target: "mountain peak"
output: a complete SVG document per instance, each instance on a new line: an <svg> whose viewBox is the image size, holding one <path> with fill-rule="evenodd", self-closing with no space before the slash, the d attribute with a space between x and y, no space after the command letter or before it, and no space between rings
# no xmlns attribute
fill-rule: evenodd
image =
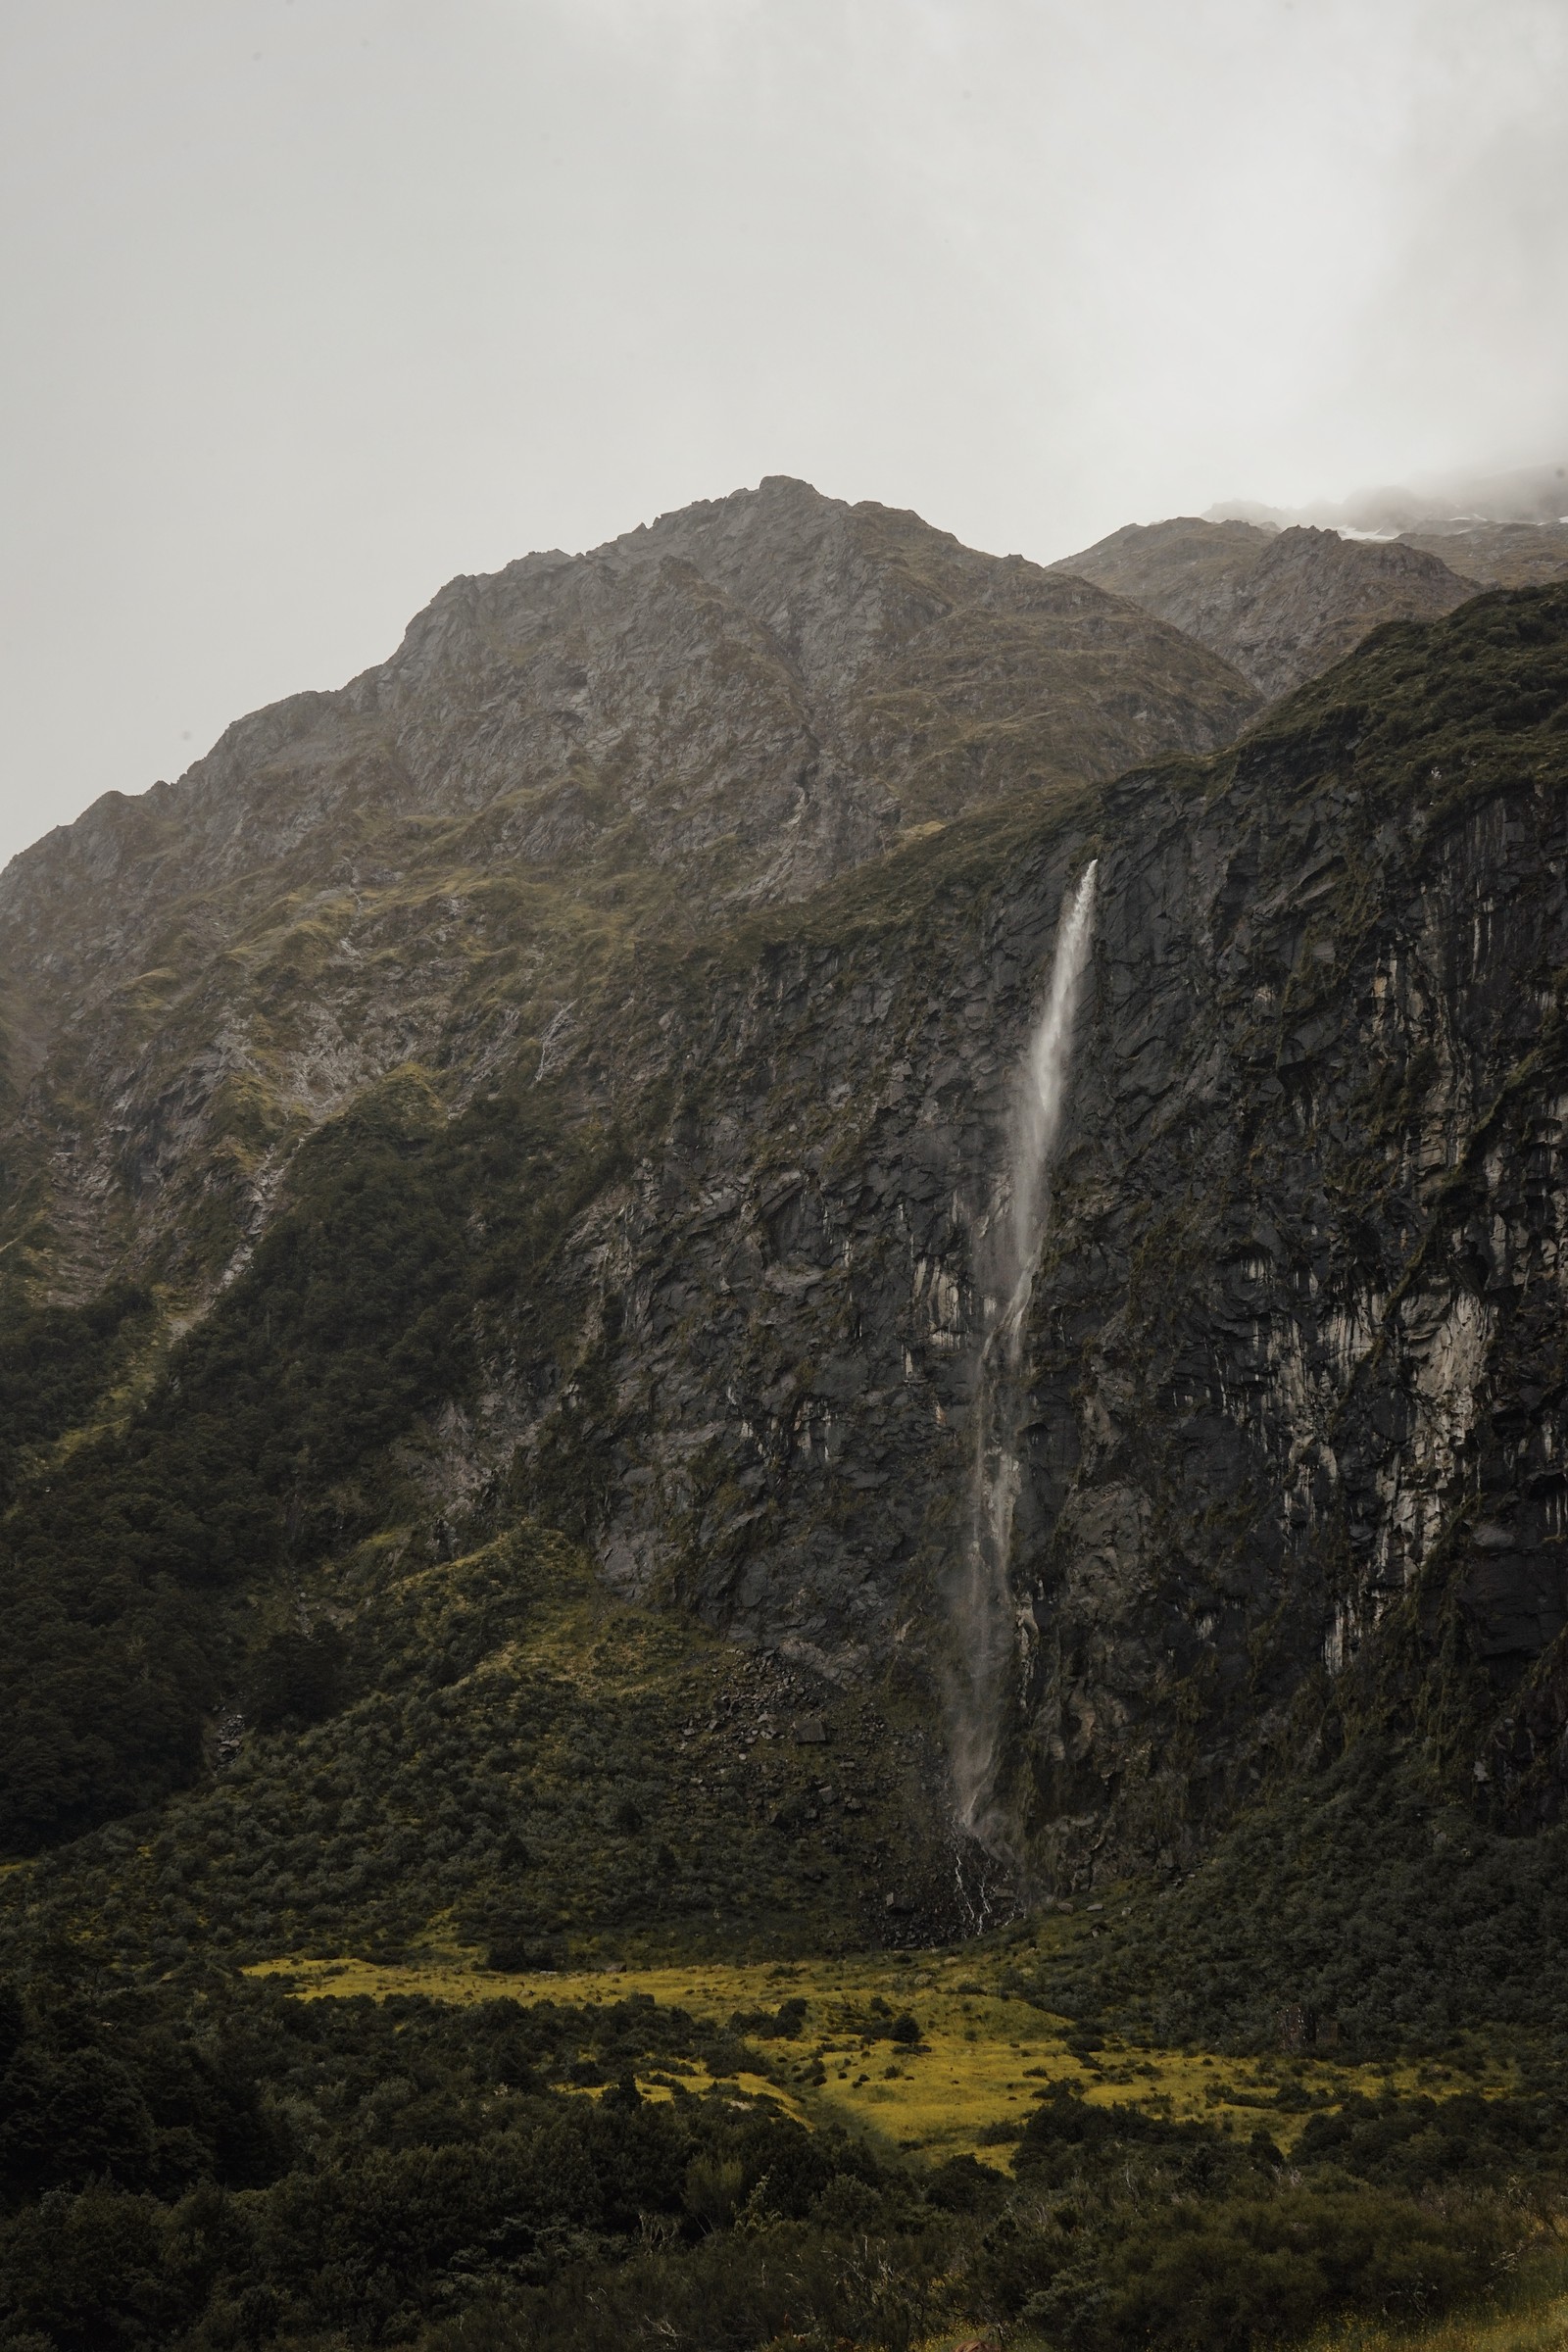
<svg viewBox="0 0 1568 2352"><path fill-rule="evenodd" d="M1269 698L1290 692L1349 651L1386 619L1436 618L1475 594L1475 582L1457 575L1435 554L1408 545L1346 538L1330 527L1298 521L1282 528L1236 517L1217 520L1180 517L1146 526L1128 526L1053 568L1087 578L1139 604L1221 655Z"/></svg>
<svg viewBox="0 0 1568 2352"><path fill-rule="evenodd" d="M130 1130L149 1137L221 1130L237 1073L281 1135L315 1123L410 1057L449 1068L461 1093L475 1055L454 1038L550 1022L629 937L688 939L750 908L795 901L894 847L904 834L1053 781L1095 782L1171 751L1203 752L1230 740L1258 708L1251 689L1208 651L1102 590L966 548L910 513L826 498L808 483L777 475L716 501L699 502L583 555L537 551L494 573L453 578L413 620L394 656L334 693L302 693L237 721L181 779L148 796L108 799L12 863L0 883L6 1000L15 1011L14 1076L26 1099L68 1084L129 1105ZM148 1142L141 1166L170 1166L171 1182L127 1184L118 1130L106 1124L79 1161L54 1165L40 1233L67 1254L125 1214L162 1250L185 1221L177 1200L197 1161L183 1145ZM230 1196L237 1222L208 1221L231 1249L256 1212L249 1175ZM389 954L400 974L389 1001L371 976ZM149 995L125 982L147 971L163 975Z"/></svg>

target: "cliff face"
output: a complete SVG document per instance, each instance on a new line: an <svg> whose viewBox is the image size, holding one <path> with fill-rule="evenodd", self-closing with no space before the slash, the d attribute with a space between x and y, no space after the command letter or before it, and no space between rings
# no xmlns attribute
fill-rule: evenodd
<svg viewBox="0 0 1568 2352"><path fill-rule="evenodd" d="M104 812L12 870L14 1036L44 1058L18 1114L14 1232L79 1204L78 1273L209 1204L184 1264L228 1266L209 1312L143 1383L47 1416L16 1474L0 1570L0 1719L31 1841L151 1799L201 1769L201 1727L247 1686L260 1637L325 1607L351 1650L396 1560L439 1564L525 1519L583 1544L617 1605L674 1604L828 1694L912 1712L928 1735L960 1700L967 1646L996 1641L997 1842L1042 1885L1077 1886L1191 1852L1277 1758L1298 1764L1376 1717L1427 1741L1439 1768L1520 1822L1550 1817L1559 1800L1565 1697L1562 1295L1568 590L1479 597L1444 621L1391 627L1223 753L1002 789L987 747L1034 740L1040 631L1091 665L1109 639L1169 648L1101 593L969 556L901 517L833 509L752 574L751 508L730 502L673 524L636 593L724 600L725 628L763 630L823 746L828 673L840 746L900 713L906 813L964 785L983 805L872 855L806 822L828 879L779 863L799 776L763 757L780 722L747 663L669 662L616 808L658 805L690 853L585 847L548 887L506 828L563 809L562 781L495 799L455 737L426 772L410 749L378 801L359 705L330 714L362 750L318 756L320 711L245 723L282 747L261 785L209 767L152 808ZM1045 1242L1015 1364L1016 1495L1007 1585L986 1626L957 1605L970 1534L989 1228L1006 1210L1017 1066L1045 991L1064 898L1095 858L1096 911ZM89 899L69 931L59 894L102 858L103 904L167 956L114 1000ZM661 748L707 722L706 680L737 744L725 808L754 810L712 847L707 784ZM515 1642L490 1601L451 1639L453 1709ZM463 648L488 643L469 606L545 594L549 558L452 599ZM887 536L950 570L945 612L889 620L908 583ZM607 634L577 693L631 696ZM226 1084L232 1152L225 1178L206 1138ZM365 1632L360 1673L419 1653ZM408 661L457 661L432 621ZM856 760L835 751L841 812L855 802ZM437 817L415 805L425 772L450 799ZM475 685L463 726L503 725ZM410 685L409 744L436 705ZM70 1332L46 1325L48 1390ZM873 538L882 604L855 567Z"/></svg>
<svg viewBox="0 0 1568 2352"><path fill-rule="evenodd" d="M200 1293L264 1225L275 1179L303 1135L392 1068L416 1058L458 1102L517 1056L548 1054L589 988L635 935L696 934L754 905L797 900L918 827L1055 777L1103 778L1165 750L1206 751L1231 739L1255 709L1253 692L1219 661L1131 605L1021 562L978 555L908 514L823 499L806 484L775 478L755 491L682 512L583 557L532 556L490 578L455 580L415 622L393 660L335 694L305 694L238 722L184 778L132 801L114 794L14 861L0 881L0 1006L11 1099L5 1248L47 1288L81 1295L128 1261Z"/></svg>
<svg viewBox="0 0 1568 2352"><path fill-rule="evenodd" d="M1553 1649L1567 1618L1562 1470L1563 1120L1568 600L1487 601L1435 630L1397 630L1210 769L1141 775L1053 809L1032 808L907 858L870 892L819 901L809 924L700 978L666 1009L679 1106L631 1174L588 1213L574 1259L592 1345L543 1420L554 1466L599 1464L598 1552L612 1582L680 1595L715 1624L847 1674L916 1656L934 1688L961 1628L946 1596L965 1536L978 1334L977 1242L998 1201L1010 1091L1067 884L1098 855L1097 930L1048 1242L1025 1348L1027 1462L1013 1569L1019 1645L1009 1704L1010 1802L1026 1850L1058 1882L1182 1851L1238 1799L1270 1753L1298 1760L1381 1704L1403 1709L1471 1787L1544 1789L1556 1767ZM619 1048L602 1037L576 1075L601 1084Z"/></svg>
<svg viewBox="0 0 1568 2352"><path fill-rule="evenodd" d="M1315 678L1387 620L1439 617L1475 593L1476 581L1457 575L1458 556L1412 543L1347 540L1334 531L1298 525L1276 533L1244 521L1211 522L1183 517L1150 526L1130 526L1054 567L1125 596L1223 656L1269 700Z"/></svg>

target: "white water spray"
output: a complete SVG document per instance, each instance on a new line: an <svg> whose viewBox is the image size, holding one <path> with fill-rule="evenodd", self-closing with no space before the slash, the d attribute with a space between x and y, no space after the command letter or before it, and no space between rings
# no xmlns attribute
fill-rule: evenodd
<svg viewBox="0 0 1568 2352"><path fill-rule="evenodd" d="M965 1547L957 1593L960 1642L954 1678L952 1761L960 1828L989 1850L1005 1858L1006 1831L996 1801L996 1780L1010 1672L1016 1646L1010 1565L1013 1524L1022 1478L1018 1447L1023 1406L1020 1363L1024 1331L1049 1212L1047 1177L1064 1111L1074 1025L1091 936L1096 867L1092 860L1061 912L1048 997L1019 1070L1003 1182L1011 1199L987 1228L980 1271L985 1303L974 1407L975 1438Z"/></svg>

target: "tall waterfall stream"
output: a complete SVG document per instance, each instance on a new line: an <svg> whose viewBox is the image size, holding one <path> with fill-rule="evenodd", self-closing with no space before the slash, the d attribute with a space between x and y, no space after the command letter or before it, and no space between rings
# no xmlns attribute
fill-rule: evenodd
<svg viewBox="0 0 1568 2352"><path fill-rule="evenodd" d="M956 1588L957 1641L952 1675L952 1763L959 1830L1004 1861L1010 1841L997 1799L997 1776L1018 1641L1009 1561L1022 1472L1018 1446L1024 1407L1022 1358L1024 1333L1049 1215L1049 1170L1065 1105L1075 1019L1092 933L1096 865L1092 861L1063 905L1048 994L1019 1069L997 1211L982 1232L978 1270L984 1303L974 1405L974 1438L965 1544Z"/></svg>

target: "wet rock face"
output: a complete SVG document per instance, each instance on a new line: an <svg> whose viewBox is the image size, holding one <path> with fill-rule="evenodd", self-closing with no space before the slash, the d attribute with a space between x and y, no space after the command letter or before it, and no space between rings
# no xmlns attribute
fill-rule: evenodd
<svg viewBox="0 0 1568 2352"><path fill-rule="evenodd" d="M595 1292L595 1404L557 1398L545 1421L612 1465L597 1541L607 1576L633 1590L675 1593L718 1625L846 1676L903 1664L935 1692L956 1629L945 1597L962 1529L978 1328L977 1245L996 1194L1012 1075L1044 984L1063 893L1093 848L1100 858L1097 930L1051 1222L1026 1352L1028 1460L1013 1562L1018 1632L1007 1795L1038 1868L1058 1885L1190 1848L1276 1754L1298 1759L1377 1705L1426 1727L1453 1771L1542 1811L1563 1716L1552 1647L1567 1619L1561 1278L1568 1085L1558 988L1568 957L1562 733L1510 743L1494 722L1529 697L1505 679L1474 736L1375 726L1357 705L1329 702L1233 754L1220 774L1133 777L998 856L983 891L942 884L913 918L864 939L834 939L828 917L738 972L712 972L666 1031L681 1106L623 1188L585 1221L577 1277ZM1417 632L1385 660L1412 715L1437 692L1443 650Z"/></svg>
<svg viewBox="0 0 1568 2352"><path fill-rule="evenodd" d="M1230 795L1198 817L1155 816L1144 845L1106 858L1097 1024L1084 1049L1077 1150L1064 1173L1036 1365L1042 1543L1029 1568L1039 1641L1029 1664L1019 1793L1064 1865L1094 1846L1108 1806L1143 1844L1176 1843L1211 1804L1229 1802L1267 1750L1298 1756L1332 1719L1396 1688L1442 1739L1460 1743L1530 1676L1565 1623L1560 1358L1564 1076L1552 974L1568 953L1562 796L1526 777L1435 825L1418 803L1396 814L1346 772L1307 779L1267 760L1241 762Z"/></svg>

